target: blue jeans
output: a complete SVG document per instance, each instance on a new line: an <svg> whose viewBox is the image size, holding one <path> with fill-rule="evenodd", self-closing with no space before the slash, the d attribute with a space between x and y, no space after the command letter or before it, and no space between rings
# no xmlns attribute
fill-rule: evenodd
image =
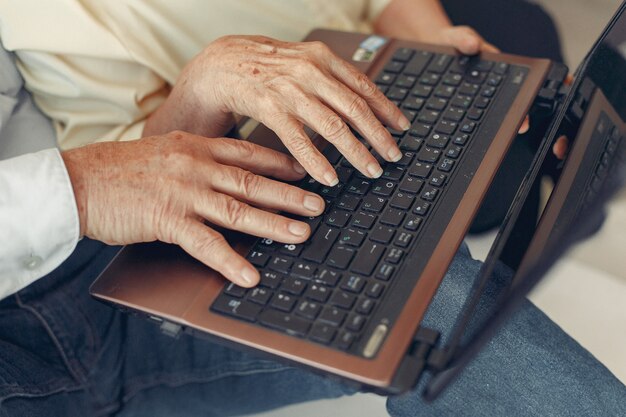
<svg viewBox="0 0 626 417"><path fill-rule="evenodd" d="M89 298L88 286L117 250L85 238L72 257L53 273L0 303L0 416L169 416L229 416L263 411L289 404L323 398L331 398L353 393L354 389L330 379L185 335L175 339L162 335L157 327L146 320L123 314ZM434 404L423 404L419 387L403 396L388 398L387 407L391 416L442 415L582 415L589 416L626 415L626 388L604 367L528 301L464 372L460 379ZM467 248L461 248L429 310L425 325L448 329L481 264L470 258Z"/></svg>

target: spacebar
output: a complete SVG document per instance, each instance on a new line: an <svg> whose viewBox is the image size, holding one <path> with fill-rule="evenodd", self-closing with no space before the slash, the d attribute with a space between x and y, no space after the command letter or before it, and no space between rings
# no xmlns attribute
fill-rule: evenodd
<svg viewBox="0 0 626 417"><path fill-rule="evenodd" d="M321 226L313 236L310 244L304 251L302 255L304 259L320 263L324 261L333 244L337 239L340 233L338 229L326 226Z"/></svg>

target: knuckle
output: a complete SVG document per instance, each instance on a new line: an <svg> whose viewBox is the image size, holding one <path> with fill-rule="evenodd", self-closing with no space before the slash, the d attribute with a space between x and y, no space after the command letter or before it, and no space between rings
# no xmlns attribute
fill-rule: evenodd
<svg viewBox="0 0 626 417"><path fill-rule="evenodd" d="M206 233L204 238L196 240L197 251L206 255L214 254L221 248L226 244L226 242L222 235L216 232L214 233Z"/></svg>
<svg viewBox="0 0 626 417"><path fill-rule="evenodd" d="M309 43L309 44L312 50L313 50L319 53L326 54L330 52L330 48L324 43L320 41L313 41Z"/></svg>
<svg viewBox="0 0 626 417"><path fill-rule="evenodd" d="M246 196L250 198L257 194L258 188L260 184L260 180L258 176L248 171L241 170L239 175L239 186L242 193Z"/></svg>
<svg viewBox="0 0 626 417"><path fill-rule="evenodd" d="M224 215L226 224L231 227L235 227L244 223L246 219L247 213L246 205L232 197L227 197L225 204L225 211Z"/></svg>
<svg viewBox="0 0 626 417"><path fill-rule="evenodd" d="M354 95L356 96L352 100L349 105L348 112L348 117L355 119L361 119L365 117L369 112L369 107L366 101L362 97Z"/></svg>
<svg viewBox="0 0 626 417"><path fill-rule="evenodd" d="M364 96L368 97L372 97L376 96L379 91L377 87L372 83L366 75L362 73L357 71L354 76L355 83L359 91L361 91Z"/></svg>
<svg viewBox="0 0 626 417"><path fill-rule="evenodd" d="M329 114L323 121L321 125L325 137L330 140L336 140L341 137L346 133L348 128L341 118L335 114Z"/></svg>

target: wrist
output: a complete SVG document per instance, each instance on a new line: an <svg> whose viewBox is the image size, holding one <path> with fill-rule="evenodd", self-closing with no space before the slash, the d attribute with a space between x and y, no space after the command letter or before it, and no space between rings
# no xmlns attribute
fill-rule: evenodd
<svg viewBox="0 0 626 417"><path fill-rule="evenodd" d="M87 195L88 185L85 178L83 166L79 148L62 152L61 156L66 167L73 191L78 213L80 230L79 234L81 238L88 235L87 228L87 206L88 200L86 196Z"/></svg>

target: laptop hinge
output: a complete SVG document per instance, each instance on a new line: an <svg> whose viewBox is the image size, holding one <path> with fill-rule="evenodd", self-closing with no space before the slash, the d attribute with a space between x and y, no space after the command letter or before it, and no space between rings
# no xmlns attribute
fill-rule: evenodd
<svg viewBox="0 0 626 417"><path fill-rule="evenodd" d="M409 348L399 367L397 372L389 388L390 393L395 392L400 393L415 386L426 367L428 358L434 346L436 346L440 337L440 333L436 330L420 326L417 331Z"/></svg>
<svg viewBox="0 0 626 417"><path fill-rule="evenodd" d="M551 67L537 96L533 105L532 113L534 117L551 117L555 112L559 105L562 101L566 94L566 90L562 88L567 77L568 73L568 68L564 64L558 63L554 63Z"/></svg>

